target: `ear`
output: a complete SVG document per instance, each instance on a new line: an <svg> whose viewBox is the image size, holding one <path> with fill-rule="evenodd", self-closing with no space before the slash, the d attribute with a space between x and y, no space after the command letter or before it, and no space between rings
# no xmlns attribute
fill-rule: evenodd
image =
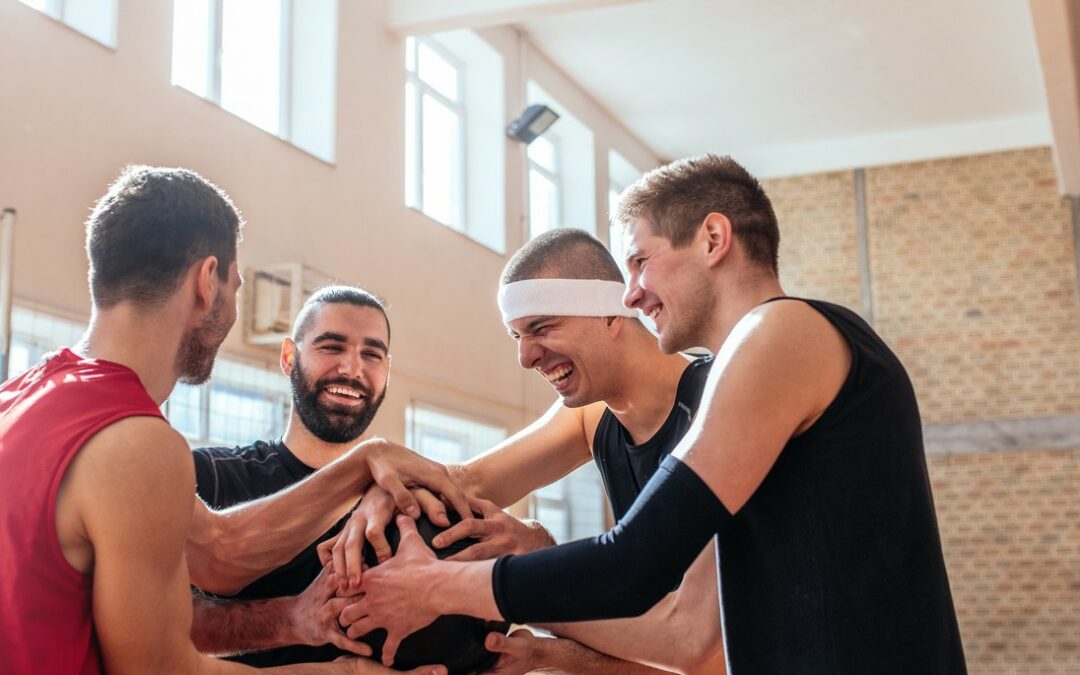
<svg viewBox="0 0 1080 675"><path fill-rule="evenodd" d="M218 275L218 259L214 256L209 256L195 264L195 281L196 302L199 309L208 311L213 306L218 294L221 281Z"/></svg>
<svg viewBox="0 0 1080 675"><path fill-rule="evenodd" d="M286 376L290 376L295 362L296 355L298 348L296 344L290 337L286 337L282 344L280 356L280 367L282 371Z"/></svg>
<svg viewBox="0 0 1080 675"><path fill-rule="evenodd" d="M732 223L723 213L711 212L706 217L702 223L699 233L705 246L706 260L709 266L714 266L724 259L730 251L733 243Z"/></svg>
<svg viewBox="0 0 1080 675"><path fill-rule="evenodd" d="M610 316L605 317L606 327L611 337L614 338L618 336L625 324L625 317L621 316Z"/></svg>

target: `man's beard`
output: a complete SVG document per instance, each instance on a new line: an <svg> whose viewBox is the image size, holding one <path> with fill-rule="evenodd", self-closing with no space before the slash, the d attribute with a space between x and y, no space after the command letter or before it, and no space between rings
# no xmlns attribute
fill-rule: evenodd
<svg viewBox="0 0 1080 675"><path fill-rule="evenodd" d="M290 376L294 408L305 427L320 440L330 443L343 443L355 440L366 431L385 397L385 388L375 399L371 389L359 381L345 377L327 378L309 386L297 353ZM341 385L360 391L365 395L362 403L356 408L328 405L319 400L319 396L328 386Z"/></svg>
<svg viewBox="0 0 1080 675"><path fill-rule="evenodd" d="M178 381L191 385L200 385L208 380L212 372L215 357L219 348L232 326L223 316L224 297L219 295L216 299L210 313L199 326L187 333L182 340L177 360Z"/></svg>

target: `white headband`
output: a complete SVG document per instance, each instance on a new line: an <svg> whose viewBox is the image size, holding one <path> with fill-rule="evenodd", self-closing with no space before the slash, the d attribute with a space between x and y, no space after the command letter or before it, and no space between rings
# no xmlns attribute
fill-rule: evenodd
<svg viewBox="0 0 1080 675"><path fill-rule="evenodd" d="M502 285L498 294L498 303L505 324L525 316L587 316L594 317L617 316L636 317L638 311L624 307L622 300L626 285L620 282L597 280L563 279L531 279Z"/></svg>

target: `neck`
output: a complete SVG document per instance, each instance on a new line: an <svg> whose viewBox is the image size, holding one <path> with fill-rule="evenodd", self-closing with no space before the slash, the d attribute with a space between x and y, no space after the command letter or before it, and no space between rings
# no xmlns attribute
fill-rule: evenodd
<svg viewBox="0 0 1080 675"><path fill-rule="evenodd" d="M296 457L306 465L315 469L319 469L340 458L356 445L366 440L369 436L366 432L356 439L342 443L332 443L324 441L316 436L302 423L294 407L291 413L288 425L283 436L283 442Z"/></svg>
<svg viewBox="0 0 1080 675"><path fill-rule="evenodd" d="M709 310L713 319L710 323L704 344L713 354L717 353L737 323L752 309L770 299L786 295L778 279L769 273L757 276L726 282L718 279L715 287L714 302Z"/></svg>
<svg viewBox="0 0 1080 675"><path fill-rule="evenodd" d="M634 443L639 444L649 439L663 426L674 404L679 381L689 362L679 354L669 355L663 354L660 350L655 337L639 324L626 334L627 343L622 351L622 358L616 360L619 386L614 394L605 398L605 404L629 433Z"/></svg>
<svg viewBox="0 0 1080 675"><path fill-rule="evenodd" d="M125 303L106 310L94 310L87 331L73 351L85 357L104 360L124 365L135 372L151 397L159 406L167 399L175 385L179 374L176 368L177 358L184 332L183 320L167 305L158 311L145 311Z"/></svg>

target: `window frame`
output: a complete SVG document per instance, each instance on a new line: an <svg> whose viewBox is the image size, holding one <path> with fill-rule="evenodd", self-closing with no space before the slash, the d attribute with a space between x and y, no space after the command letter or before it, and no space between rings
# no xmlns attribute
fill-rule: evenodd
<svg viewBox="0 0 1080 675"><path fill-rule="evenodd" d="M528 203L530 216L528 220L527 241L542 233L533 233L533 224L531 216L532 201L534 197L531 187L531 176L534 171L547 180L554 186L555 196L555 209L556 223L544 231L556 229L564 226L564 195L562 182L563 162L561 138L557 135L547 131L539 137L551 142L554 170L549 170L541 165L530 156L526 147L526 173L530 187L528 194Z"/></svg>
<svg viewBox="0 0 1080 675"><path fill-rule="evenodd" d="M465 104L466 74L466 64L436 41L426 37L409 36L405 41L405 49L412 52L405 57L405 75L406 89L410 85L414 87L415 94L412 113L413 128L411 132L414 140L412 158L414 195L406 195L406 205L438 223L468 235L467 131L467 109ZM456 223L452 214L450 223L443 222L425 210L423 179L424 170L423 155L424 144L423 105L425 95L430 95L436 101L450 110L457 118L459 156L456 169ZM430 49L454 69L457 76L457 102L451 99L423 80L420 74L420 50L421 44ZM414 69L410 70L408 66L411 59Z"/></svg>

